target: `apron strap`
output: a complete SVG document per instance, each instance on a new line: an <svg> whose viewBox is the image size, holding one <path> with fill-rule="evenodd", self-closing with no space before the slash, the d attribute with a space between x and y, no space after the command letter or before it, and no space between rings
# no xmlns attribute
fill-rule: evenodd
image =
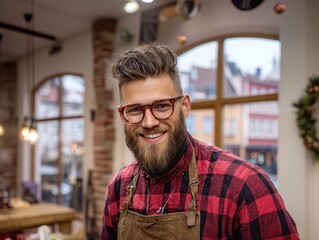
<svg viewBox="0 0 319 240"><path fill-rule="evenodd" d="M193 153L192 158L189 165L189 185L191 193L193 198L189 204L188 206L187 219L187 224L189 227L194 226L195 226L196 222L197 199L198 187L198 181L197 166L196 162L195 151L193 147Z"/></svg>
<svg viewBox="0 0 319 240"><path fill-rule="evenodd" d="M126 199L123 203L123 209L128 210L128 206L132 203L133 195L135 191L137 182L140 174L141 173L141 169L140 169L133 179L130 184L126 187L128 192L128 195Z"/></svg>

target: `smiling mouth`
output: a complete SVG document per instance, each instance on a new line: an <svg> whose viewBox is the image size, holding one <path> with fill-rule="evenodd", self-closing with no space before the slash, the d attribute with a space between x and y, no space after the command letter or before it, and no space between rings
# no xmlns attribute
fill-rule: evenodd
<svg viewBox="0 0 319 240"><path fill-rule="evenodd" d="M141 135L145 138L150 139L154 139L159 137L163 135L165 133L163 132L159 133L153 133L151 134Z"/></svg>

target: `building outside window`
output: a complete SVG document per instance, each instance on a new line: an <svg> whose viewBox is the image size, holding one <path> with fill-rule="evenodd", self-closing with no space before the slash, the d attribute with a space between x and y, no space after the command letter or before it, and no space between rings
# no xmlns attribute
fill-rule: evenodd
<svg viewBox="0 0 319 240"><path fill-rule="evenodd" d="M203 134L208 135L212 133L212 127L213 129L212 122L212 116L206 115L205 117L204 115L203 124L204 122L203 130Z"/></svg>
<svg viewBox="0 0 319 240"><path fill-rule="evenodd" d="M191 113L186 120L186 125L189 133L192 134L196 133L196 116L192 113Z"/></svg>

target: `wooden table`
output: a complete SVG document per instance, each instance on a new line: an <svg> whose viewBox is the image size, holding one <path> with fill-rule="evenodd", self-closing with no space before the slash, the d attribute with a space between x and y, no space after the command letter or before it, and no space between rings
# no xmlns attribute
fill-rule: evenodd
<svg viewBox="0 0 319 240"><path fill-rule="evenodd" d="M59 224L60 228L59 227L60 232L65 233L71 233L71 223L73 219L75 219L76 214L74 209L64 207L57 205L46 203L41 203L37 204L33 204L28 207L19 209L10 209L4 211L0 210L0 234L6 233L10 233L18 231L29 228L37 227L43 225Z"/></svg>

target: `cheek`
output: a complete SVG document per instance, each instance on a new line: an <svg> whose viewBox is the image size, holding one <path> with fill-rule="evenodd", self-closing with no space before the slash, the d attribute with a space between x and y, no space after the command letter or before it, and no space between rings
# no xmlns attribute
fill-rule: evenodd
<svg viewBox="0 0 319 240"><path fill-rule="evenodd" d="M132 134L138 130L139 126L137 125L133 125L126 122L124 124L124 129L125 127L126 131Z"/></svg>
<svg viewBox="0 0 319 240"><path fill-rule="evenodd" d="M168 125L173 129L175 129L180 123L184 119L182 110L178 111L174 112L175 113L171 116L172 117L167 120L169 121L166 121L167 125Z"/></svg>

